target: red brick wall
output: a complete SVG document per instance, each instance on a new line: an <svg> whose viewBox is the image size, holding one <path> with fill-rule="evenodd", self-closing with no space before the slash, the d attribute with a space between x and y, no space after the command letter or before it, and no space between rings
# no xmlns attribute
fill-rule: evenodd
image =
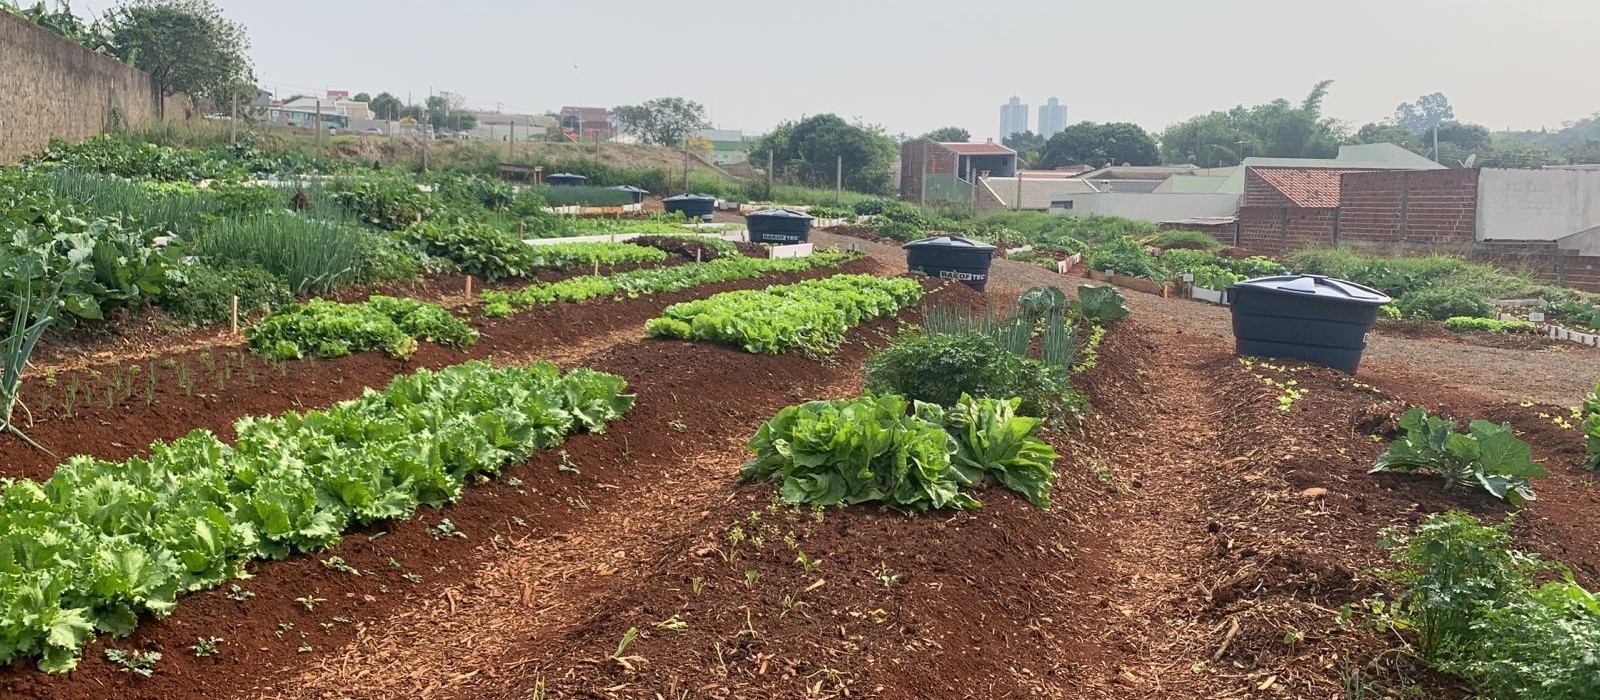
<svg viewBox="0 0 1600 700"><path fill-rule="evenodd" d="M1341 210L1339 242L1356 245L1405 247L1470 246L1475 240L1477 193L1477 169L1450 169L1429 171L1387 171L1346 173L1341 178Z"/></svg>
<svg viewBox="0 0 1600 700"><path fill-rule="evenodd" d="M1294 206L1294 202L1286 197L1275 187L1262 178L1255 168L1246 168L1245 193L1241 205L1245 207L1283 207Z"/></svg>
<svg viewBox="0 0 1600 700"><path fill-rule="evenodd" d="M932 142L919 139L902 144L901 161L901 185L900 192L902 201L918 202L922 195L923 155L926 153L928 163L926 172L930 174L955 174L957 154Z"/></svg>
<svg viewBox="0 0 1600 700"><path fill-rule="evenodd" d="M1337 208L1310 208L1271 206L1241 207L1239 217L1239 247L1255 253L1274 255L1284 255L1303 248L1333 246L1335 227L1339 215Z"/></svg>

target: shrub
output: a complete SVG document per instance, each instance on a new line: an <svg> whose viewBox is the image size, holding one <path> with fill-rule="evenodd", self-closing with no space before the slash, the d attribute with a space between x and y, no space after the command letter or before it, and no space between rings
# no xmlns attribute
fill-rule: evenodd
<svg viewBox="0 0 1600 700"><path fill-rule="evenodd" d="M1383 544L1400 568L1385 573L1405 587L1400 596L1385 612L1395 626L1416 629L1425 660L1440 670L1461 676L1475 685L1484 697L1499 699L1577 700L1600 697L1600 598L1576 584L1569 570L1512 548L1508 520L1492 527L1481 525L1467 513L1453 512L1428 516L1410 535L1394 529L1385 530ZM1536 586L1536 579L1554 569L1560 579Z"/></svg>
<svg viewBox="0 0 1600 700"><path fill-rule="evenodd" d="M681 257L687 260L697 260L705 262L724 256L736 256L740 254L737 244L719 238L702 236L652 234L654 235L639 236L629 240L631 244L655 248Z"/></svg>
<svg viewBox="0 0 1600 700"><path fill-rule="evenodd" d="M1463 289L1447 287L1434 287L1413 292L1400 297L1397 303L1400 310L1407 319L1442 320L1454 317L1491 317L1494 311L1494 307L1487 298Z"/></svg>
<svg viewBox="0 0 1600 700"><path fill-rule="evenodd" d="M231 318L231 297L238 295L240 317L260 312L270 312L291 301L292 296L283 283L270 273L257 267L239 267L217 268L202 262L168 270L168 276L172 283L164 290L157 303L180 320L191 325L200 326L227 321Z"/></svg>
<svg viewBox="0 0 1600 700"><path fill-rule="evenodd" d="M537 258L531 246L515 234L488 224L458 220L450 222L428 221L412 225L403 232L402 239L406 244L427 255L452 261L462 272L490 281L522 276L530 272Z"/></svg>
<svg viewBox="0 0 1600 700"><path fill-rule="evenodd" d="M247 216L285 208L289 203L289 196L275 186L257 185L226 181L216 181L205 191L217 201L219 213L228 216Z"/></svg>
<svg viewBox="0 0 1600 700"><path fill-rule="evenodd" d="M1448 329L1459 332L1470 331L1478 331L1503 334L1511 332L1532 332L1536 327L1534 323L1521 320L1502 320L1490 318L1472 317L1458 317L1446 318L1445 325Z"/></svg>
<svg viewBox="0 0 1600 700"><path fill-rule="evenodd" d="M334 200L363 222L385 230L398 231L443 212L443 200L421 190L408 178L390 176L386 177L346 178L335 182L330 188Z"/></svg>
<svg viewBox="0 0 1600 700"><path fill-rule="evenodd" d="M1064 372L1008 350L992 336L977 332L946 334L929 334L906 332L897 337L890 345L869 357L864 366L865 387L868 392L898 394L914 400L942 406L954 406L963 394L986 398L1021 397L1020 411L1028 415L1047 416L1056 400L1069 391Z"/></svg>
<svg viewBox="0 0 1600 700"><path fill-rule="evenodd" d="M1130 313L1125 303L1125 298L1116 288L1108 286L1081 285L1078 292L1078 312L1087 320L1096 324L1112 323L1126 318Z"/></svg>
<svg viewBox="0 0 1600 700"><path fill-rule="evenodd" d="M1222 243L1210 235L1200 231L1162 231L1149 240L1149 244L1155 247L1163 249L1182 249L1206 251L1214 251L1225 247Z"/></svg>
<svg viewBox="0 0 1600 700"><path fill-rule="evenodd" d="M1165 273L1157 259L1148 252L1143 245L1130 238L1117 236L1098 245L1089 256L1087 264L1092 269L1102 271L1113 271L1119 274L1154 280L1165 280Z"/></svg>

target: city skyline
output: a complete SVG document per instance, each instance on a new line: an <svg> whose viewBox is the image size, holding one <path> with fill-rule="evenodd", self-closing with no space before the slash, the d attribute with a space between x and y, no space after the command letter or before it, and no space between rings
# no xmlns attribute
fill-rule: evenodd
<svg viewBox="0 0 1600 700"><path fill-rule="evenodd" d="M1003 141L1014 134L1029 131L1029 105L1021 103L1019 97L1013 95L1006 104L1001 105L1000 124L996 140Z"/></svg>
<svg viewBox="0 0 1600 700"><path fill-rule="evenodd" d="M1061 104L1057 97L1050 97L1045 104L1039 107L1039 113L1037 134L1047 139L1057 133L1063 131L1068 123L1068 110L1067 105Z"/></svg>

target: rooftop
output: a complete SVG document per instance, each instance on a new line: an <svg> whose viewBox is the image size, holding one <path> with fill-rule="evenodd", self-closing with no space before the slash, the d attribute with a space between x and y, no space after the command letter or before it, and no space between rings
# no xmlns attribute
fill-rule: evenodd
<svg viewBox="0 0 1600 700"><path fill-rule="evenodd" d="M1015 155L1015 151L1000 144L990 143L944 142L940 142L941 146L962 155Z"/></svg>
<svg viewBox="0 0 1600 700"><path fill-rule="evenodd" d="M1367 169L1353 169L1273 167L1253 167L1249 169L1299 207L1312 208L1330 208L1340 206L1340 183L1342 174L1352 172L1365 172Z"/></svg>
<svg viewBox="0 0 1600 700"><path fill-rule="evenodd" d="M1063 196L1090 193L1095 191L1092 185L1082 180L1073 178L1059 178L1055 179L1043 178L1023 177L1021 181L1021 209L1030 210L1047 210L1052 202ZM981 179L982 183L992 192L1005 208L1017 208L1016 200L1018 193L1018 179L1014 177L990 177Z"/></svg>

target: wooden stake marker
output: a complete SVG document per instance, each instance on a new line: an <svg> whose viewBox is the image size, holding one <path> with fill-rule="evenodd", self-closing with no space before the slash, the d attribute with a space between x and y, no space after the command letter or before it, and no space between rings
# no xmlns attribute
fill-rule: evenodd
<svg viewBox="0 0 1600 700"><path fill-rule="evenodd" d="M465 287L465 297L470 300L473 296L473 277L469 274L466 278Z"/></svg>
<svg viewBox="0 0 1600 700"><path fill-rule="evenodd" d="M230 323L231 333L236 336L239 332L239 300L237 295L232 295L230 302Z"/></svg>

